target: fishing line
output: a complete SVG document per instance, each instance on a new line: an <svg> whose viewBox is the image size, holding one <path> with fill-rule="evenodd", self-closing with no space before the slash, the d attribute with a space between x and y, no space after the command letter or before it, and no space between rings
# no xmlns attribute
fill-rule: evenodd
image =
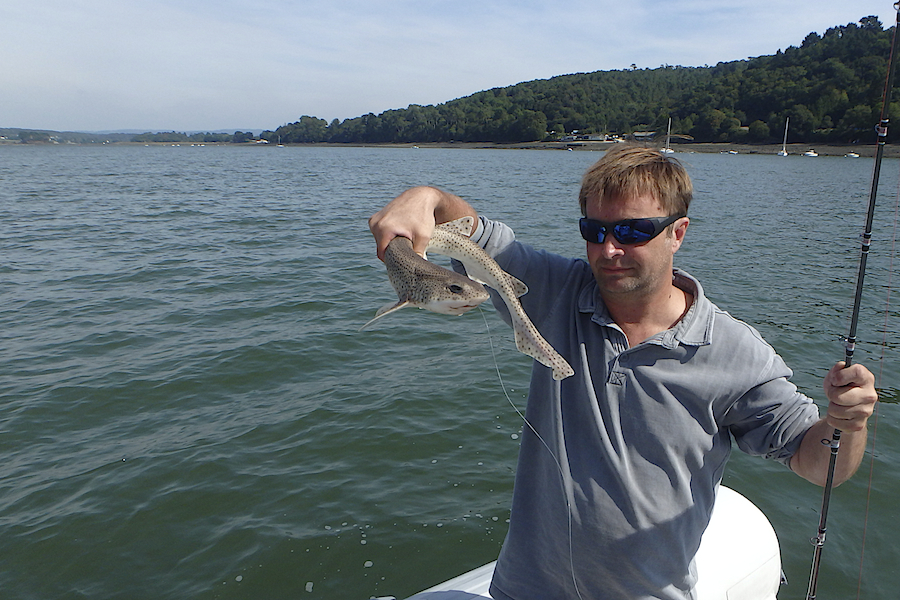
<svg viewBox="0 0 900 600"><path fill-rule="evenodd" d="M894 4L896 18L888 62L880 119L876 127L877 141L872 180L866 217L866 222L861 244L859 269L849 332L845 346L845 368L851 365L857 340L856 334L866 271L866 267L871 241L876 199L882 158L887 138L891 95L894 78L894 68L898 45L900 26L900 1ZM830 453L817 534L811 541L815 547L808 587L807 600L815 600L822 552L825 542L827 516L833 484L836 461L840 446L841 430L835 427L831 440L822 440L823 444L830 446Z"/></svg>
<svg viewBox="0 0 900 600"><path fill-rule="evenodd" d="M508 402L517 414L540 441L547 450L556 465L558 470L567 511L569 554L570 569L574 588L579 600L584 600L580 592L575 572L574 559L572 511L565 485L565 475L558 459L548 444L536 429L514 403L506 389L498 363L492 337L491 330L484 311L479 305L479 311L483 318L488 335L492 358L501 388Z"/></svg>
<svg viewBox="0 0 900 600"><path fill-rule="evenodd" d="M898 223L898 216L900 216L900 177L898 177L898 184L895 199L893 227L891 241L891 246L888 259L889 265L888 269L886 297L882 330L881 355L879 361L879 369L876 380L876 389L881 389L881 383L883 379L883 375L889 318L890 314L890 304L894 266L894 259L896 255L896 246ZM870 450L870 461L861 546L857 593L856 599L859 600L861 593L865 554L873 483L874 479L875 454L877 437L878 415L878 403L876 403L872 418L872 438Z"/></svg>

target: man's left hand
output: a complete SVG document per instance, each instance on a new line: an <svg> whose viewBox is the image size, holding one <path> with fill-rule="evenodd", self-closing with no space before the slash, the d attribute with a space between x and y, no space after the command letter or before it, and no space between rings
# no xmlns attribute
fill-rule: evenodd
<svg viewBox="0 0 900 600"><path fill-rule="evenodd" d="M842 431L859 431L865 429L869 416L873 414L875 402L879 399L874 385L875 377L869 370L860 364L854 364L845 368L843 361L837 363L825 377L823 386L829 402L826 419L831 426Z"/></svg>

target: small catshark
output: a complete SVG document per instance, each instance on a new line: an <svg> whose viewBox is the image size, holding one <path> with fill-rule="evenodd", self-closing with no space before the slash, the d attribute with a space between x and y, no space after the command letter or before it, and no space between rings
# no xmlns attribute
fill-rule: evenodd
<svg viewBox="0 0 900 600"><path fill-rule="evenodd" d="M362 326L362 330L378 319L407 306L413 306L443 314L460 315L477 306L490 297L488 292L481 284L453 271L446 269L428 261L413 250L412 243L407 237L395 237L388 245L385 251L384 259L389 279L399 298L397 303L385 305L378 310L375 317Z"/></svg>
<svg viewBox="0 0 900 600"><path fill-rule="evenodd" d="M399 237L390 242L384 255L389 278L399 297L398 303L381 308L363 328L383 316L409 305L447 314L460 314L476 306L489 297L481 284L487 285L497 291L509 310L517 348L521 352L552 369L554 379L561 380L574 374L573 369L540 334L523 309L517 297L527 293L526 285L507 273L479 246L468 238L474 222L472 216L463 218L436 226L426 249L455 259L462 263L469 278L433 264L413 251L411 242L407 238Z"/></svg>

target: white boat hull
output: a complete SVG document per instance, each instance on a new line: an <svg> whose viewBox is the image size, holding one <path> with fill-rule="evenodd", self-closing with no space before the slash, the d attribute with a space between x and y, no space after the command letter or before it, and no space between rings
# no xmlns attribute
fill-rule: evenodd
<svg viewBox="0 0 900 600"><path fill-rule="evenodd" d="M698 573L697 600L775 600L782 578L779 544L774 530L765 515L753 504L740 494L721 485L708 529L704 534L695 560ZM495 563L490 563L413 596L407 600L476 600L480 598L490 598L489 589Z"/></svg>

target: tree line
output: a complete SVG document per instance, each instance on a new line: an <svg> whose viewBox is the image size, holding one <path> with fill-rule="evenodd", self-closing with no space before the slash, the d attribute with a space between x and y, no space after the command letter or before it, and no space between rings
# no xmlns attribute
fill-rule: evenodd
<svg viewBox="0 0 900 600"><path fill-rule="evenodd" d="M148 132L132 136L131 141L135 142L176 143L186 142L199 143L243 143L252 142L258 140L252 132L235 131L234 134L220 133L194 133L190 134L172 131L170 132Z"/></svg>
<svg viewBox="0 0 900 600"><path fill-rule="evenodd" d="M123 133L103 133L63 132L44 130L31 130L11 128L0 129L0 139L16 140L22 143L62 143L85 144L129 142L156 143L249 143L259 141L259 137L252 132L236 131L232 134L217 132L205 132L189 133L173 131L165 132L147 132L139 134Z"/></svg>
<svg viewBox="0 0 900 600"><path fill-rule="evenodd" d="M763 143L781 141L786 119L790 118L790 142L871 143L875 140L874 126L878 121L892 35L874 15L857 22L828 29L823 35L809 33L800 45L771 55L701 67L662 66L654 69L631 69L572 74L488 90L437 105L415 106L329 122L310 115L260 135L264 139L286 143L310 143L523 142L556 139L568 133L628 135L638 131L665 131L669 117L672 121L672 131L701 142ZM900 104L890 104L892 120L900 117Z"/></svg>

